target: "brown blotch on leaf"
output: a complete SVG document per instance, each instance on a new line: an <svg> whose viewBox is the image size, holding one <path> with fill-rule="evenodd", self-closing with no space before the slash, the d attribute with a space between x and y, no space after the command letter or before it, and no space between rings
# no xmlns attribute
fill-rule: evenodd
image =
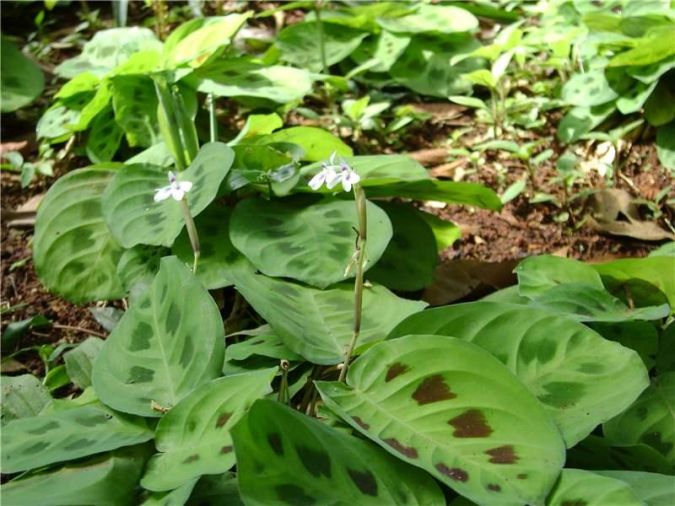
<svg viewBox="0 0 675 506"><path fill-rule="evenodd" d="M184 464L188 464L198 460L200 458L198 454L194 454L189 456L185 459L183 461Z"/></svg>
<svg viewBox="0 0 675 506"><path fill-rule="evenodd" d="M488 484L487 487L488 490L496 492L500 492L501 491L501 487L497 484Z"/></svg>
<svg viewBox="0 0 675 506"><path fill-rule="evenodd" d="M353 417L354 422L364 429L364 430L368 430L370 427L370 425L363 421L360 417L356 416Z"/></svg>
<svg viewBox="0 0 675 506"><path fill-rule="evenodd" d="M514 449L512 445L506 445L490 449L484 452L490 456L489 462L495 464L513 464L518 460L518 456L515 454Z"/></svg>
<svg viewBox="0 0 675 506"><path fill-rule="evenodd" d="M412 395L412 398L416 400L419 405L423 405L444 400L449 400L458 396L454 393L453 393L445 382L443 376L438 374L425 378Z"/></svg>
<svg viewBox="0 0 675 506"><path fill-rule="evenodd" d="M232 452L233 448L233 446L231 445L226 445L228 446L223 446L220 451L220 454L226 454Z"/></svg>
<svg viewBox="0 0 675 506"><path fill-rule="evenodd" d="M388 382L392 380L396 377L408 371L410 368L406 365L398 362L391 365L386 373L385 382Z"/></svg>
<svg viewBox="0 0 675 506"><path fill-rule="evenodd" d="M468 481L469 477L467 472L462 469L458 468L449 468L446 464L440 463L435 465L435 468L441 473L447 476L456 481L464 482Z"/></svg>
<svg viewBox="0 0 675 506"><path fill-rule="evenodd" d="M378 493L378 489L377 482L373 474L369 470L360 471L347 468L348 475L361 492L366 495L376 497Z"/></svg>
<svg viewBox="0 0 675 506"><path fill-rule="evenodd" d="M460 438L478 438L487 437L494 431L488 424L482 411L475 409L470 409L454 418L449 420L448 424L452 425L455 429L453 436Z"/></svg>
<svg viewBox="0 0 675 506"><path fill-rule="evenodd" d="M521 473L517 475L516 478L522 480L527 478L529 476L525 473Z"/></svg>
<svg viewBox="0 0 675 506"><path fill-rule="evenodd" d="M331 477L331 462L329 454L319 449L315 449L302 445L295 445L296 451L304 467L315 477L319 477L323 475L329 478Z"/></svg>
<svg viewBox="0 0 675 506"><path fill-rule="evenodd" d="M218 418L216 424L216 428L220 428L224 426L231 417L231 413L222 413Z"/></svg>
<svg viewBox="0 0 675 506"><path fill-rule="evenodd" d="M283 456L284 452L281 436L277 433L271 433L267 435L267 440L271 448L273 449L274 453L280 456Z"/></svg>
<svg viewBox="0 0 675 506"><path fill-rule="evenodd" d="M397 439L393 438L387 438L382 441L387 444L405 456L409 458L418 458L418 453L416 449L412 447L408 447L400 443Z"/></svg>

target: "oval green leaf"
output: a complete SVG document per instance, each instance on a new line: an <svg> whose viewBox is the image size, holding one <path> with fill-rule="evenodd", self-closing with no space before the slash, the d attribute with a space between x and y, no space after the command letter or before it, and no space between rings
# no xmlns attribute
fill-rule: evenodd
<svg viewBox="0 0 675 506"><path fill-rule="evenodd" d="M296 198L270 201L259 199L242 200L235 208L230 223L230 238L234 246L246 256L257 269L269 276L288 277L299 280L320 288L324 288L345 279L345 271L354 253L355 228L359 225L354 202L328 199L309 205L306 199ZM369 201L367 207L368 240L366 246L368 266L374 265L381 256L392 236L391 222L384 211Z"/></svg>
<svg viewBox="0 0 675 506"><path fill-rule="evenodd" d="M504 303L482 301L430 309L410 317L392 331L389 338L416 333L423 333L455 336L474 343L488 351L508 367L544 405L563 433L567 446L571 447L589 434L595 427L626 409L648 385L647 371L638 354L616 343L606 340L584 325L541 309Z"/></svg>
<svg viewBox="0 0 675 506"><path fill-rule="evenodd" d="M155 491L164 491L176 488L203 474L219 474L228 470L236 463L230 434L230 430L256 400L271 392L270 384L276 373L278 368L265 370L219 378L198 388L189 396L181 401L162 418L157 426L155 445L159 453L152 457L148 463L141 483L144 488Z"/></svg>
<svg viewBox="0 0 675 506"><path fill-rule="evenodd" d="M220 375L224 352L222 320L217 306L209 294L187 268L175 256L161 259L159 271L148 291L140 296L122 318L105 342L93 369L93 386L101 401L120 411L151 417L160 417L163 411L174 406L185 396L198 386Z"/></svg>
<svg viewBox="0 0 675 506"><path fill-rule="evenodd" d="M402 460L424 469L462 495L480 504L541 504L555 481L564 463L565 446L557 427L538 401L518 379L496 359L478 346L452 337L413 335L381 343L368 350L349 369L346 385L338 382L317 382L317 387L326 404L352 426Z"/></svg>
<svg viewBox="0 0 675 506"><path fill-rule="evenodd" d="M599 506L619 505L624 506L643 506L644 504L637 496L630 486L623 481L598 474L588 471L576 469L564 469L559 481L546 502L546 506L568 506L572 505Z"/></svg>
<svg viewBox="0 0 675 506"><path fill-rule="evenodd" d="M101 208L101 196L114 174L113 170L102 167L75 170L58 179L50 189L38 209L33 246L33 258L38 276L47 289L75 302L82 302L95 300L116 299L123 296L124 291L116 269L122 250L110 233L103 219Z"/></svg>
<svg viewBox="0 0 675 506"><path fill-rule="evenodd" d="M305 416L281 404L267 400L258 400L250 411L232 430L237 459L239 486L242 497L248 506L265 506L273 504L330 504L341 505L351 504L380 506L387 504L426 505L432 506L445 504L441 491L429 476L389 456L370 443L341 433L317 420Z"/></svg>

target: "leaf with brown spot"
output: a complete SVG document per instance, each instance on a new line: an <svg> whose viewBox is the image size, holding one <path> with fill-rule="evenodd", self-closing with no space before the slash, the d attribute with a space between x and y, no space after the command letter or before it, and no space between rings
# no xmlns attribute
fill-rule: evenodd
<svg viewBox="0 0 675 506"><path fill-rule="evenodd" d="M389 367L386 374L385 381L388 382L409 370L408 366L399 362L396 362Z"/></svg>
<svg viewBox="0 0 675 506"><path fill-rule="evenodd" d="M564 469L546 502L547 506L619 505L624 506L642 506L649 503L642 501L628 483L613 477L609 477L589 471L574 469Z"/></svg>
<svg viewBox="0 0 675 506"><path fill-rule="evenodd" d="M497 464L513 464L518 461L518 457L516 454L512 445L506 445L490 449L484 452L490 456L489 462ZM520 474L516 476L518 479L521 475Z"/></svg>
<svg viewBox="0 0 675 506"><path fill-rule="evenodd" d="M149 460L142 481L143 488L159 492L174 489L204 474L223 473L232 467L236 461L233 450L230 431L233 426L245 413L253 402L271 391L270 384L277 371L277 367L215 379L195 390L182 400L163 417L157 425L155 445L159 452Z"/></svg>
<svg viewBox="0 0 675 506"><path fill-rule="evenodd" d="M361 506L406 505L436 505L445 504L442 493L434 481L427 473L406 464L370 442L347 434L275 401L262 399L255 402L250 411L232 430L237 462L237 473L241 497L245 504L260 505L307 504L322 505L352 504ZM279 440L270 445L266 435L279 435ZM283 443L283 453L276 450Z"/></svg>
<svg viewBox="0 0 675 506"><path fill-rule="evenodd" d="M495 504L495 497L505 504L541 504L557 478L564 461L565 447L559 431L538 400L502 363L478 346L453 337L420 335L410 335L376 344L359 356L350 367L346 382L315 382L326 406L361 433L398 458L423 469L468 499L479 504ZM387 381L387 372L404 363L408 370L393 381ZM517 466L508 466L498 463L517 458ZM529 480L516 480L518 473L528 473ZM488 484L500 486L499 494L487 488ZM512 448L511 452L505 446L506 441ZM492 449L495 454L485 454Z"/></svg>
<svg viewBox="0 0 675 506"><path fill-rule="evenodd" d="M448 400L457 397L450 389L441 375L433 375L424 379L422 382L412 394L413 399L415 399L419 405L427 404L444 400Z"/></svg>

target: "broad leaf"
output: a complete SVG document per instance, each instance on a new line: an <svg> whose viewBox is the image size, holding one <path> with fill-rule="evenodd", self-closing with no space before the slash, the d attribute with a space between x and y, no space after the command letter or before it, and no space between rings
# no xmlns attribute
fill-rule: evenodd
<svg viewBox="0 0 675 506"><path fill-rule="evenodd" d="M433 180L422 180L420 181L395 183L373 186L363 185L369 198L399 197L417 200L431 200L444 202L452 204L461 204L495 210L499 210L502 206L500 198L493 190L480 184L473 183Z"/></svg>
<svg viewBox="0 0 675 506"><path fill-rule="evenodd" d="M638 498L649 506L672 506L675 502L675 488L673 485L673 477L661 474L632 471L596 471L597 474L622 481L628 484Z"/></svg>
<svg viewBox="0 0 675 506"><path fill-rule="evenodd" d="M93 370L93 384L97 394L104 403L120 411L152 417L161 416L163 410L172 408L185 396L197 387L219 376L223 358L223 326L218 308L208 293L181 262L174 257L166 257L161 260L159 271L148 291L140 296L125 314L106 341Z"/></svg>
<svg viewBox="0 0 675 506"><path fill-rule="evenodd" d="M238 488L238 481L234 473L229 472L221 475L204 475L198 482L189 500L186 504L189 506L201 506L215 504L225 504L229 506L244 506Z"/></svg>
<svg viewBox="0 0 675 506"><path fill-rule="evenodd" d="M186 504L192 493L198 479L192 479L176 489L164 492L151 492L148 496L141 504L141 506L178 506Z"/></svg>
<svg viewBox="0 0 675 506"><path fill-rule="evenodd" d="M301 146L304 152L303 160L315 162L316 161L327 160L333 152L343 156L352 156L352 149L336 136L321 128L305 126L300 126L283 129L262 138L258 141L264 143L293 143Z"/></svg>
<svg viewBox="0 0 675 506"><path fill-rule="evenodd" d="M141 483L144 488L156 491L172 490L203 474L219 474L228 470L236 463L230 434L230 430L249 408L255 400L271 392L270 384L278 369L275 368L221 378L203 385L169 411L160 421L157 427L155 444L159 453L150 459Z"/></svg>
<svg viewBox="0 0 675 506"><path fill-rule="evenodd" d="M135 299L138 295L143 295L151 284L159 268L161 258L167 255L168 251L166 248L143 245L138 245L130 249L125 250L121 256L117 268L118 274L131 300ZM192 260L186 263L191 264Z"/></svg>
<svg viewBox="0 0 675 506"><path fill-rule="evenodd" d="M4 37L0 37L0 44L1 56L0 60L1 100L0 99L2 113L12 112L30 103L42 94L44 86L44 76L37 64L25 56L11 41Z"/></svg>
<svg viewBox="0 0 675 506"><path fill-rule="evenodd" d="M322 39L326 65L330 66L341 61L354 51L368 34L348 27L325 23L320 24L315 21L308 21L289 25L279 33L275 42L281 54L282 59L293 64L316 72L329 69L322 69L322 59L320 46L317 41Z"/></svg>
<svg viewBox="0 0 675 506"><path fill-rule="evenodd" d="M380 260L368 273L368 279L378 282L393 290L412 291L421 289L432 282L437 261L436 240L430 227L415 209L409 206L386 203L378 203L386 212L392 223L393 229L393 236Z"/></svg>
<svg viewBox="0 0 675 506"><path fill-rule="evenodd" d="M320 290L256 274L238 272L234 280L236 288L253 307L270 325L278 334L288 348L313 363L330 365L342 362L345 349L352 337L354 295L352 285L342 284L327 290ZM398 297L383 287L375 285L364 289L363 298L363 316L359 343L363 344L383 339L392 328L406 317L423 309L426 303L407 300Z"/></svg>
<svg viewBox="0 0 675 506"><path fill-rule="evenodd" d="M1 412L0 418L2 425L10 421L17 419L35 416L48 404L51 399L48 389L34 376L30 374L26 374L18 376L1 376L1 400L0 404Z"/></svg>
<svg viewBox="0 0 675 506"><path fill-rule="evenodd" d="M392 331L390 338L416 333L452 335L477 344L495 356L513 372L544 405L561 430L569 448L585 437L598 425L626 409L648 385L647 372L638 354L616 343L606 340L585 326L572 320L538 308L493 302L475 302L431 309L408 318Z"/></svg>
<svg viewBox="0 0 675 506"><path fill-rule="evenodd" d="M231 243L229 235L231 210L214 204L196 218L195 223L199 236L201 252L196 275L206 288L211 290L228 286L233 284L230 273L234 269L251 269L250 265ZM193 260L193 252L187 230L184 229L176 240L172 250L175 255L189 266Z"/></svg>
<svg viewBox="0 0 675 506"><path fill-rule="evenodd" d="M261 506L273 504L311 504L334 505L350 504L367 505L402 504L411 505L438 505L446 503L437 485L425 474L393 458L367 442L341 433L318 421L273 401L258 400L248 414L232 430L237 458L239 486L243 499L248 506Z"/></svg>
<svg viewBox="0 0 675 506"><path fill-rule="evenodd" d="M2 431L2 473L11 473L24 471L54 463L72 460L82 457L144 442L152 439L153 433L144 420L117 414L100 404L83 406L56 412L50 414L15 420L5 425Z"/></svg>
<svg viewBox="0 0 675 506"><path fill-rule="evenodd" d="M591 266L575 260L547 255L541 255L527 258L520 262L514 271L518 277L518 291L520 295L530 298L535 298L552 288L562 284L575 283L604 291L604 286L600 277Z"/></svg>
<svg viewBox="0 0 675 506"><path fill-rule="evenodd" d="M675 465L675 372L669 372L658 376L652 380L652 383L628 409L616 417L604 424L603 429L606 437L614 444L630 444L643 443L652 447L667 458L671 465Z"/></svg>
<svg viewBox="0 0 675 506"><path fill-rule="evenodd" d="M256 329L235 334L238 336L251 336L244 340L230 344L226 347L225 358L225 362L232 361L240 361L245 360L253 356L258 356L271 358L279 360L299 361L303 358L296 354L286 347L281 338L266 324Z"/></svg>
<svg viewBox="0 0 675 506"><path fill-rule="evenodd" d="M158 202L154 201L155 190L168 185L167 173L164 169L148 165L127 165L120 170L107 189L103 198L103 213L112 233L124 248L130 248L138 244L145 244L171 246L185 224L180 203L171 198ZM220 184L227 174L234 158L231 148L220 142L204 144L189 168L178 175L179 181L189 181L194 184L186 196L187 203L193 218L202 212L215 198Z"/></svg>
<svg viewBox="0 0 675 506"><path fill-rule="evenodd" d="M429 175L424 167L416 161L404 155L372 155L366 156L343 157L345 161L361 178L361 185L365 188L391 183L429 179ZM321 163L314 163L301 168L301 174L311 177L321 170Z"/></svg>
<svg viewBox="0 0 675 506"><path fill-rule="evenodd" d="M421 4L414 13L400 17L383 17L378 19L379 25L390 32L413 33L436 32L447 34L472 31L478 28L478 19L468 11L458 7L437 5Z"/></svg>
<svg viewBox="0 0 675 506"><path fill-rule="evenodd" d="M462 495L480 504L540 504L555 481L564 461L565 447L557 427L538 401L506 367L479 346L451 337L412 335L378 344L367 351L349 368L346 385L338 382L317 382L317 387L327 405L355 428L399 458L425 470Z"/></svg>
<svg viewBox="0 0 675 506"><path fill-rule="evenodd" d="M152 79L142 75L123 75L112 78L112 100L116 122L125 132L127 140L130 146L150 147L161 140L158 127L157 110L158 101Z"/></svg>
<svg viewBox="0 0 675 506"><path fill-rule="evenodd" d="M101 196L114 174L113 165L99 168L80 169L73 171L58 179L52 186L39 207L36 220L33 247L33 258L38 276L47 289L75 302L121 298L125 294L115 268L122 251L111 235L103 219L101 208Z"/></svg>
<svg viewBox="0 0 675 506"><path fill-rule="evenodd" d="M49 471L14 480L1 486L3 505L10 506L38 505L45 506L58 506L78 504L88 504L100 506L131 506L136 504L137 483L142 471L145 459L145 452L143 447L134 447L95 457L83 462L72 463L54 471Z"/></svg>
<svg viewBox="0 0 675 506"><path fill-rule="evenodd" d="M91 375L94 363L99 353L103 346L104 341L96 337L89 337L74 348L63 354L63 358L65 363L66 370L71 381L79 388L83 390L91 385Z"/></svg>
<svg viewBox="0 0 675 506"><path fill-rule="evenodd" d="M109 108L102 112L94 119L87 139L86 150L88 158L94 163L98 163L111 161L119 148L124 132L115 122L112 109Z"/></svg>
<svg viewBox="0 0 675 506"><path fill-rule="evenodd" d="M254 266L268 276L290 277L323 288L346 279L345 271L354 253L355 228L359 225L354 201L328 199L309 205L306 198L267 201L260 199L249 199L239 202L234 211L230 223L230 238L234 246L245 255ZM391 224L385 212L372 203L367 202L368 238L366 246L367 267L375 264L383 253L392 235Z"/></svg>
<svg viewBox="0 0 675 506"><path fill-rule="evenodd" d="M610 85L603 70L599 69L573 75L564 85L562 91L562 99L571 105L587 107L591 107L607 103L616 99L619 95Z"/></svg>
<svg viewBox="0 0 675 506"><path fill-rule="evenodd" d="M613 505L630 506L643 506L644 504L626 482L584 470L574 469L564 469L557 484L546 501L546 506L568 506L572 505L597 506Z"/></svg>

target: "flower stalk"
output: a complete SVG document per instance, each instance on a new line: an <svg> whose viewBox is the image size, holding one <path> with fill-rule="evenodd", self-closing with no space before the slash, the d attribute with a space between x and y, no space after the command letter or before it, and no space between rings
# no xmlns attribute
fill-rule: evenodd
<svg viewBox="0 0 675 506"><path fill-rule="evenodd" d="M199 238L196 227L185 197L183 197L180 201L181 208L186 226L191 246L194 254L193 267L193 274L196 274L198 264L200 256L200 245Z"/></svg>
<svg viewBox="0 0 675 506"><path fill-rule="evenodd" d="M343 363L340 369L339 381L345 381L348 368L352 355L360 335L362 314L364 279L364 270L366 258L365 252L367 237L367 224L366 201L365 193L360 184L356 183L353 187L359 227L357 233L357 237L354 256L355 262L354 305L353 330L351 340L346 350Z"/></svg>

